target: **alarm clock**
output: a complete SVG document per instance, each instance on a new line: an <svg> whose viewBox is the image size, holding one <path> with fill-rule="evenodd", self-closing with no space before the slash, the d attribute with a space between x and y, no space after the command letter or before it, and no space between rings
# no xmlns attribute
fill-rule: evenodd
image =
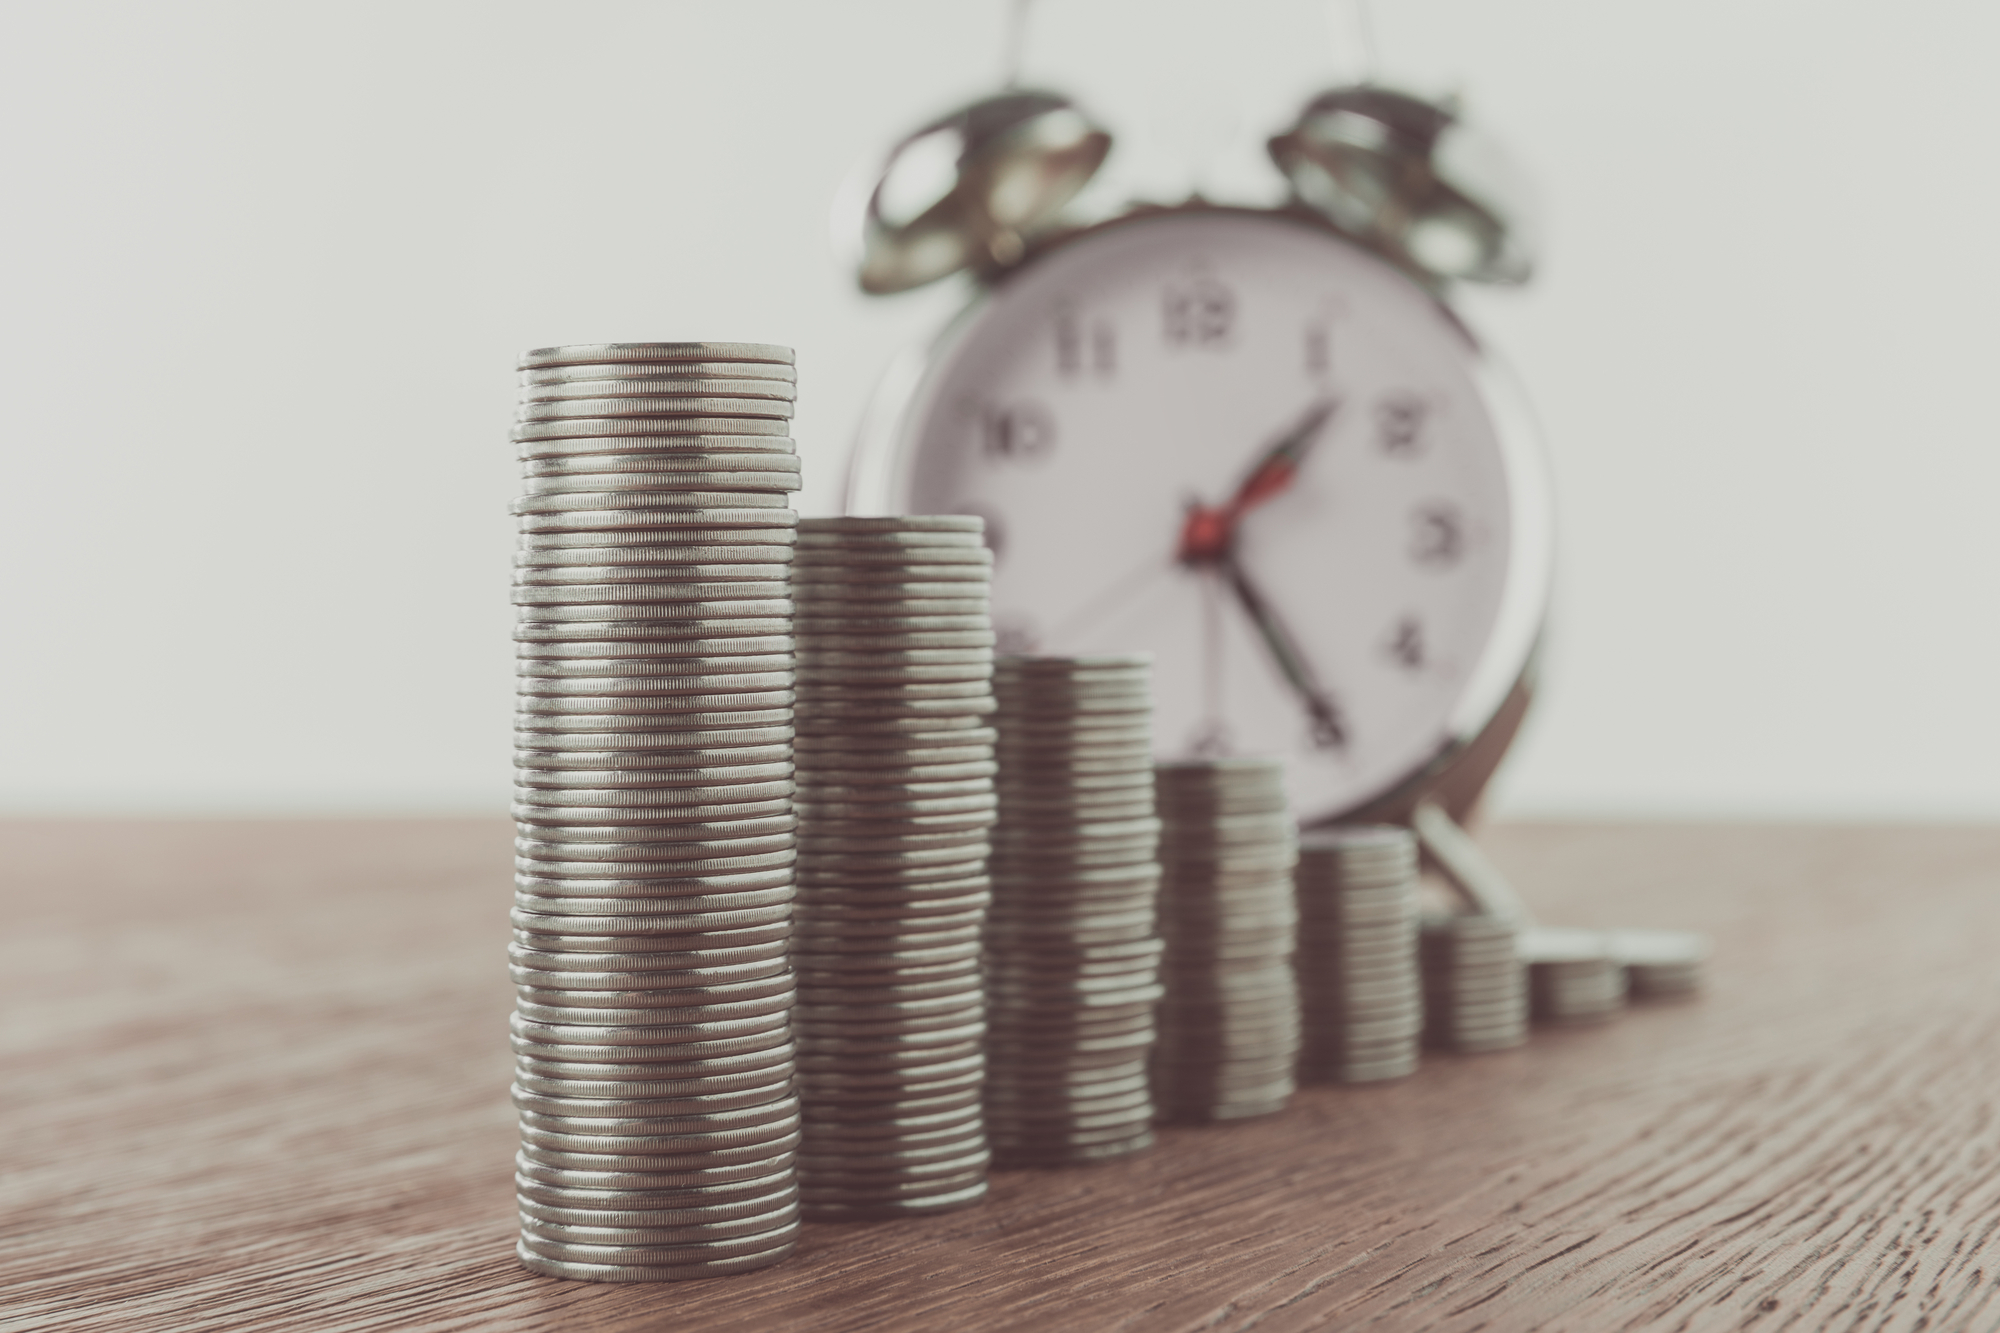
<svg viewBox="0 0 2000 1333"><path fill-rule="evenodd" d="M884 293L965 269L978 284L971 302L934 343L892 366L867 413L849 473L849 512L980 514L995 554L992 612L1001 651L1072 655L1149 652L1154 662L1156 746L1161 760L1236 754L1280 755L1303 822L1408 821L1421 802L1463 818L1515 734L1529 702L1550 587L1552 522L1546 469L1524 404L1483 344L1445 300L1452 281L1522 281L1532 266L1526 230L1489 147L1467 136L1455 108L1369 85L1318 96L1269 150L1294 187L1284 206L1260 210L1193 200L1078 221L1061 212L1109 152L1110 135L1059 94L1010 92L928 125L900 144L848 206L864 288ZM935 197L899 178L898 169L927 158Z"/></svg>

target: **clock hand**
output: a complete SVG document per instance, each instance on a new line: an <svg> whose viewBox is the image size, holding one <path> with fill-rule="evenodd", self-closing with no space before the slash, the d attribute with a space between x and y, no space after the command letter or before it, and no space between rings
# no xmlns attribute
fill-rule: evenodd
<svg viewBox="0 0 2000 1333"><path fill-rule="evenodd" d="M1317 680L1290 633L1232 552L1226 550L1214 563L1227 582L1264 641L1281 673L1299 696L1311 720L1313 741L1323 748L1344 747L1348 736L1338 706Z"/></svg>
<svg viewBox="0 0 2000 1333"><path fill-rule="evenodd" d="M1290 487L1305 458L1340 405L1338 398L1324 398L1313 403L1275 442L1268 446L1228 501L1214 508L1191 504L1182 529L1178 557L1184 563L1210 562L1219 558L1233 545L1237 524L1247 511Z"/></svg>

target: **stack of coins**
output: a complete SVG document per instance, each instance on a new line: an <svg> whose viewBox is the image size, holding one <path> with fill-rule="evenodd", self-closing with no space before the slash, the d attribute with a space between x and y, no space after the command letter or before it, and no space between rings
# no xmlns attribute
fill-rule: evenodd
<svg viewBox="0 0 2000 1333"><path fill-rule="evenodd" d="M1624 1008L1627 986L1625 970L1614 954L1610 936L1604 931L1528 925L1517 936L1516 951L1527 970L1531 1018L1540 1023L1577 1024L1600 1022L1616 1016Z"/></svg>
<svg viewBox="0 0 2000 1333"><path fill-rule="evenodd" d="M1417 957L1417 844L1408 829L1363 825L1312 832L1302 838L1295 878L1300 920L1297 965L1304 1024L1300 1077L1318 1081L1363 1082L1407 1076L1417 1068L1423 1023L1423 985Z"/></svg>
<svg viewBox="0 0 2000 1333"><path fill-rule="evenodd" d="M794 580L799 658L798 763L800 826L799 897L794 958L801 986L797 1028L805 1122L799 1170L805 1216L830 1221L936 1212L984 1197L990 1156L981 1109L985 1024L980 969L982 927L990 898L986 859L994 817L990 560L977 517L812 519L802 524Z"/></svg>
<svg viewBox="0 0 2000 1333"><path fill-rule="evenodd" d="M1160 1119L1185 1121L1222 1120L1281 1111L1294 1089L1301 1024L1293 962L1297 920L1292 879L1298 844L1283 786L1281 765L1272 760L1240 759L1163 765L1156 769L1156 796L1162 820L1160 916L1166 993L1158 1011L1158 1039L1153 1062L1153 1089Z"/></svg>
<svg viewBox="0 0 2000 1333"><path fill-rule="evenodd" d="M1149 659L1139 657L1057 658L1008 657L996 668L999 822L994 834L992 907L986 953L990 1032L986 1114L997 1162L1006 1165L1056 1165L1118 1157L1150 1146L1154 1110L1148 1075L1163 946L1155 928L1159 874L1150 727Z"/></svg>
<svg viewBox="0 0 2000 1333"><path fill-rule="evenodd" d="M1629 994L1634 998L1680 998L1694 995L1703 988L1710 947L1708 939L1697 932L1630 928L1609 931L1611 951L1627 972Z"/></svg>
<svg viewBox="0 0 2000 1333"><path fill-rule="evenodd" d="M1503 1050L1523 1044L1527 1034L1528 1005L1524 967L1516 952L1517 927L1510 919L1486 914L1448 914L1423 916L1420 925L1420 956L1424 981L1425 1042L1435 1047L1467 1053Z"/></svg>
<svg viewBox="0 0 2000 1333"><path fill-rule="evenodd" d="M793 890L791 557L798 464L786 432L793 394L792 352L768 345L673 343L546 348L525 355L517 447L526 472L515 588L519 676L516 746L517 890L510 957L519 1000L511 1028L522 1145L517 1161L520 1261L541 1274L612 1282L691 1278L765 1267L792 1252L799 1223L793 1164L800 1137L789 1021L795 987L787 955Z"/></svg>

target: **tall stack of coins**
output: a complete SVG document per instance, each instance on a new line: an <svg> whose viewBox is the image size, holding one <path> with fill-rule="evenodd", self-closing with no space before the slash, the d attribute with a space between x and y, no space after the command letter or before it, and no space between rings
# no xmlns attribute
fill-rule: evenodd
<svg viewBox="0 0 2000 1333"><path fill-rule="evenodd" d="M1305 1027L1300 1077L1319 1081L1362 1082L1402 1077L1416 1070L1423 1023L1422 977L1417 958L1417 843L1408 829L1365 825L1316 831L1302 837L1296 880L1300 919L1297 967Z"/></svg>
<svg viewBox="0 0 2000 1333"><path fill-rule="evenodd" d="M1166 994L1159 1008L1152 1081L1160 1119L1190 1121L1243 1118L1282 1110L1294 1090L1302 1022L1292 960L1298 919L1292 887L1297 841L1282 782L1282 765L1272 760L1238 759L1163 765L1156 769L1156 793L1163 824L1160 852L1163 875L1160 900Z"/></svg>
<svg viewBox="0 0 2000 1333"><path fill-rule="evenodd" d="M799 657L798 764L800 828L799 898L794 959L801 989L796 1020L805 1124L798 1169L806 1217L830 1220L936 1212L983 1198L990 1156L981 1109L985 1026L980 967L982 929L990 896L986 860L994 816L990 560L977 517L811 519L802 524L794 576Z"/></svg>
<svg viewBox="0 0 2000 1333"><path fill-rule="evenodd" d="M520 420L513 434L526 472L515 583L519 677L516 747L517 890L510 957L519 1000L511 1028L522 1144L517 1164L521 1262L542 1274L613 1282L690 1278L764 1267L792 1252L799 1223L793 1160L800 1137L789 1025L795 987L787 955L793 893L791 560L798 465L788 433L794 378L789 349L762 345L677 343L545 348L523 357Z"/></svg>
<svg viewBox="0 0 2000 1333"><path fill-rule="evenodd" d="M1600 930L1538 926L1523 927L1516 940L1516 950L1527 970L1531 1018L1538 1022L1565 1025L1600 1022L1614 1017L1624 1009L1627 991L1626 971L1613 951L1611 936Z"/></svg>
<svg viewBox="0 0 2000 1333"><path fill-rule="evenodd" d="M1516 952L1518 927L1511 920L1491 914L1425 915L1420 924L1420 949L1425 991L1425 1042L1432 1046L1468 1053L1507 1049L1524 1043L1527 1033L1528 1002L1524 967Z"/></svg>
<svg viewBox="0 0 2000 1333"><path fill-rule="evenodd" d="M987 934L988 1042L987 1123L998 1163L1009 1165L1055 1165L1117 1157L1150 1146L1154 1108L1148 1079L1161 951L1156 920L1159 873L1151 750L1149 660L1142 657L1058 658L1007 657L996 668L1000 819L993 838L994 901Z"/></svg>

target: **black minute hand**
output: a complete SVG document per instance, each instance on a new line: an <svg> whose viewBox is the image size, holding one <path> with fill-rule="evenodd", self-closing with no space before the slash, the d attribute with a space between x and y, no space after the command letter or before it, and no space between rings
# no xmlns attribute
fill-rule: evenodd
<svg viewBox="0 0 2000 1333"><path fill-rule="evenodd" d="M1304 705L1311 721L1314 742L1324 748L1344 747L1348 736L1338 706L1317 680L1290 633L1248 575L1232 551L1227 551L1214 562L1268 647L1276 664Z"/></svg>

